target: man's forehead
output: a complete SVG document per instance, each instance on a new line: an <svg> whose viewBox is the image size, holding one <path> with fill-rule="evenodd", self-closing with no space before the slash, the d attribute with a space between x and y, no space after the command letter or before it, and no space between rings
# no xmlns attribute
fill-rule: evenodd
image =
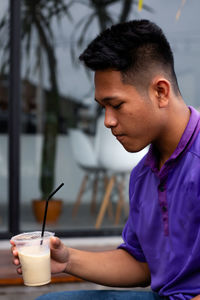
<svg viewBox="0 0 200 300"><path fill-rule="evenodd" d="M122 78L121 73L122 72L111 69L106 69L104 70L99 70L95 71L94 78L94 80L95 82L100 80L102 81L104 80L112 82L114 79L114 81L118 80L116 81L121 81L122 83Z"/></svg>
<svg viewBox="0 0 200 300"><path fill-rule="evenodd" d="M124 98L136 92L136 88L132 85L127 83L122 82L121 77L121 73L118 71L107 70L105 71L96 71L95 76L95 99L99 102L103 103L104 102L109 102Z"/></svg>

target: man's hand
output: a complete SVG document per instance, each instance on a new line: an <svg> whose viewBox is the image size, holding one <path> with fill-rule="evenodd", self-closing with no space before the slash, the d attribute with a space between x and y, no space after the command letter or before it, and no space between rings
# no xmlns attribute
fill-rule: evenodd
<svg viewBox="0 0 200 300"><path fill-rule="evenodd" d="M51 272L54 273L58 273L65 272L67 268L69 256L69 252L67 247L62 243L60 239L56 237L52 237L50 240L51 260ZM22 274L22 270L21 268L19 259L18 254L15 243L12 241L9 242L12 244L11 251L13 255L13 264L17 266L17 272L18 274Z"/></svg>
<svg viewBox="0 0 200 300"><path fill-rule="evenodd" d="M52 237L50 241L51 257L51 272L54 273L58 273L65 272L67 269L69 258L69 252L67 247L62 243L60 239L56 237Z"/></svg>
<svg viewBox="0 0 200 300"><path fill-rule="evenodd" d="M190 300L200 300L200 295L198 295L193 298Z"/></svg>

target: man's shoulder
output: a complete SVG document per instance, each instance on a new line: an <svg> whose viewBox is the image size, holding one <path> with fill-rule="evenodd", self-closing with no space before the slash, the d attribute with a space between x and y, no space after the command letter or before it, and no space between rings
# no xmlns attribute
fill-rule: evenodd
<svg viewBox="0 0 200 300"><path fill-rule="evenodd" d="M200 129L199 131L195 139L195 140L188 151L188 152L193 154L195 156L200 159Z"/></svg>

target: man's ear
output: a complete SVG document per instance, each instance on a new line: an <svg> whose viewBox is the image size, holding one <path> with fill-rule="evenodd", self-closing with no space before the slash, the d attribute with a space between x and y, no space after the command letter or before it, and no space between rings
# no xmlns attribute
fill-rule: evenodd
<svg viewBox="0 0 200 300"><path fill-rule="evenodd" d="M167 107L169 102L170 87L170 82L164 78L158 77L153 79L152 85L154 96L156 99L157 103L159 107L159 108L163 108Z"/></svg>

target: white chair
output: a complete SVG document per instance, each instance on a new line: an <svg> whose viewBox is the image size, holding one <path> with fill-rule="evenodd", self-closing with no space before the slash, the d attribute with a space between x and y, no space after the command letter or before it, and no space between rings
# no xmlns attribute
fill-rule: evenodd
<svg viewBox="0 0 200 300"><path fill-rule="evenodd" d="M115 217L115 224L118 225L120 217L122 208L124 204L124 195L123 197L124 189L124 185L125 175L131 172L131 171L148 151L148 147L136 153L131 153L127 152L124 148L116 139L112 134L110 129L107 129L104 125L104 118L102 115L97 122L97 137L98 159L100 164L106 169L110 176L104 196L98 215L96 221L95 227L98 228L101 226L105 213L110 201L110 197L115 184L117 184L119 199L117 205Z"/></svg>
<svg viewBox="0 0 200 300"><path fill-rule="evenodd" d="M104 174L105 170L104 168L100 166L95 150L89 138L85 133L78 129L69 129L69 139L74 157L75 160L79 167L85 172L78 194L73 210L72 215L76 216L80 205L83 194L89 181L93 181L93 186L91 206L91 213L94 213L96 206L96 198L98 186L98 182L101 175Z"/></svg>

